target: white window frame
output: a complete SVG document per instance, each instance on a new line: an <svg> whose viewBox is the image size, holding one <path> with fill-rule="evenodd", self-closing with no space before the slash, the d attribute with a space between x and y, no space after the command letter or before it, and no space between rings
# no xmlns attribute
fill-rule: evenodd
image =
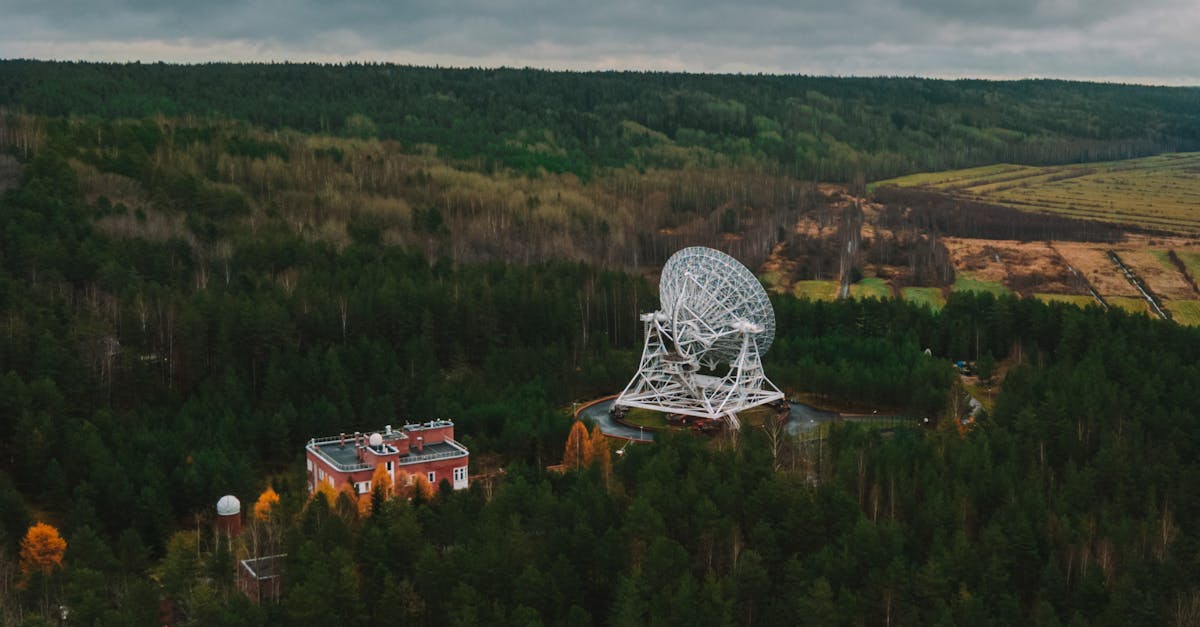
<svg viewBox="0 0 1200 627"><path fill-rule="evenodd" d="M427 476L428 479L431 485L436 485L436 478L435 471L428 471Z"/></svg>

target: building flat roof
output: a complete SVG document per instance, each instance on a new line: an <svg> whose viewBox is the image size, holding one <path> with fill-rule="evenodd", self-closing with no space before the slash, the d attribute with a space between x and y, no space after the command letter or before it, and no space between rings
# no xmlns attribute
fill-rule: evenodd
<svg viewBox="0 0 1200 627"><path fill-rule="evenodd" d="M357 457L356 448L352 439L349 439L344 446L338 441L318 443L314 443L310 445L317 452L328 460L332 462L337 466L345 468L361 466L367 466Z"/></svg>
<svg viewBox="0 0 1200 627"><path fill-rule="evenodd" d="M400 445L398 449L385 443L388 453L399 453L398 462L402 465L412 464L441 459L447 459L469 456L469 451L456 441L448 439L442 442L424 444L422 452L418 453L415 447L407 446L405 442L394 442ZM307 447L333 464L335 468L345 472L351 472L369 469L371 465L359 460L353 440L349 438L344 446L337 438L327 441L311 441Z"/></svg>
<svg viewBox="0 0 1200 627"><path fill-rule="evenodd" d="M452 439L442 442L429 444L425 444L422 452L418 453L415 448L410 449L409 455L402 454L398 461L402 465L410 464L440 459L446 459L458 457L464 457L468 455L468 451Z"/></svg>

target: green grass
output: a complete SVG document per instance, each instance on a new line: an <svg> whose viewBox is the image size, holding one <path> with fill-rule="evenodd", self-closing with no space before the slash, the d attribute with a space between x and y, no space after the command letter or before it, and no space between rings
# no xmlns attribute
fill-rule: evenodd
<svg viewBox="0 0 1200 627"><path fill-rule="evenodd" d="M933 287L906 287L901 290L904 300L911 303L928 306L932 309L937 310L944 306L945 300L941 288Z"/></svg>
<svg viewBox="0 0 1200 627"><path fill-rule="evenodd" d="M1105 222L1139 225L1186 233L1200 232L1200 215L1194 209L1200 202L1200 153L1177 153L1129 160L1041 167L999 165L959 170L919 174L877 182L873 187L889 185L937 190L960 198L1007 206L1026 211L1045 212Z"/></svg>
<svg viewBox="0 0 1200 627"><path fill-rule="evenodd" d="M1092 296L1087 295L1054 294L1044 293L1035 293L1033 296L1037 299L1047 303L1061 302L1075 305L1081 308L1094 304L1098 304Z"/></svg>
<svg viewBox="0 0 1200 627"><path fill-rule="evenodd" d="M623 418L623 421L631 425L644 427L654 429L665 429L669 427L664 413L640 408L630 408Z"/></svg>
<svg viewBox="0 0 1200 627"><path fill-rule="evenodd" d="M748 409L738 414L739 421L744 424L755 427L763 425L767 419L775 414L775 410L768 406L761 406Z"/></svg>
<svg viewBox="0 0 1200 627"><path fill-rule="evenodd" d="M1169 300L1164 302L1166 309L1171 313L1173 320L1182 325L1195 326L1200 326L1200 301L1196 300Z"/></svg>
<svg viewBox="0 0 1200 627"><path fill-rule="evenodd" d="M779 272L774 271L770 271L759 274L759 278L767 290L776 291L781 289L782 281L782 277Z"/></svg>
<svg viewBox="0 0 1200 627"><path fill-rule="evenodd" d="M1011 292L999 282L983 280L977 278L966 272L959 272L954 283L952 290L958 292L987 292L997 296L1007 295Z"/></svg>
<svg viewBox="0 0 1200 627"><path fill-rule="evenodd" d="M1173 272L1179 271L1178 270L1174 263L1170 260L1168 251L1164 250L1152 250L1147 251L1160 262L1162 266Z"/></svg>
<svg viewBox="0 0 1200 627"><path fill-rule="evenodd" d="M662 430L679 428L669 424L666 419L666 413L640 408L630 408L622 420L630 425ZM753 426L761 426L767 418L775 413L773 409L767 406L761 406L748 409L738 414L739 420L744 423Z"/></svg>
<svg viewBox="0 0 1200 627"><path fill-rule="evenodd" d="M1135 297L1105 296L1105 299L1110 307L1119 308L1132 313L1149 313L1148 303L1142 297Z"/></svg>
<svg viewBox="0 0 1200 627"><path fill-rule="evenodd" d="M836 300L839 285L836 281L808 280L806 281L798 281L793 284L792 292L798 298L807 298L813 300Z"/></svg>
<svg viewBox="0 0 1200 627"><path fill-rule="evenodd" d="M1177 251L1177 255L1183 263L1189 276L1194 280L1200 280L1200 253L1187 251Z"/></svg>
<svg viewBox="0 0 1200 627"><path fill-rule="evenodd" d="M872 298L883 300L891 297L892 292L889 285L885 280L875 277L864 278L859 282L850 286L850 296L857 299Z"/></svg>

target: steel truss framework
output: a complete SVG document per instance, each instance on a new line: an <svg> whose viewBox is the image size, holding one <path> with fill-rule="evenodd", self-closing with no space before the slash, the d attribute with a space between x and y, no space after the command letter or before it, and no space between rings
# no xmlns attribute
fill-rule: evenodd
<svg viewBox="0 0 1200 627"><path fill-rule="evenodd" d="M765 292L754 276L732 257L710 248L692 247L676 252L664 267L660 285L661 310L640 316L645 328L644 348L638 371L616 401L617 406L634 407L711 419L725 418L737 427L737 412L783 398L783 394L764 374L760 358L773 342L775 325L773 310ZM701 367L714 371L729 366L725 376L701 374Z"/></svg>

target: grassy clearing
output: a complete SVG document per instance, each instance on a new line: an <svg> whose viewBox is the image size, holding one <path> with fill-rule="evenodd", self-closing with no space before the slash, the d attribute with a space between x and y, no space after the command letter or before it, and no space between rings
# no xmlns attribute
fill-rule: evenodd
<svg viewBox="0 0 1200 627"><path fill-rule="evenodd" d="M1149 313L1149 307L1147 302L1143 298L1137 297L1111 296L1105 296L1105 299L1111 307L1119 308L1131 313Z"/></svg>
<svg viewBox="0 0 1200 627"><path fill-rule="evenodd" d="M761 406L752 408L739 413L738 416L740 422L746 425L757 427L763 425L767 419L776 414L775 410L767 406Z"/></svg>
<svg viewBox="0 0 1200 627"><path fill-rule="evenodd" d="M631 425L644 427L652 429L665 429L669 427L664 413L640 408L631 408L624 416L623 421Z"/></svg>
<svg viewBox="0 0 1200 627"><path fill-rule="evenodd" d="M798 281L793 284L792 291L797 298L807 298L813 300L822 300L831 301L836 299L839 285L836 281L807 280L805 281Z"/></svg>
<svg viewBox="0 0 1200 627"><path fill-rule="evenodd" d="M1131 160L1043 167L1030 167L1003 165L915 175L878 182L874 186L891 185L939 190L956 196L1028 211L1052 213L1106 222L1135 225L1186 233L1200 233L1200 216L1194 210L1200 203L1200 153L1176 153Z"/></svg>
<svg viewBox="0 0 1200 627"><path fill-rule="evenodd" d="M1176 251L1177 255L1183 263L1188 273L1193 280L1200 280L1200 252L1188 251Z"/></svg>
<svg viewBox="0 0 1200 627"><path fill-rule="evenodd" d="M911 303L928 306L932 309L937 310L944 306L945 300L941 288L933 287L906 287L901 290L904 300Z"/></svg>
<svg viewBox="0 0 1200 627"><path fill-rule="evenodd" d="M876 298L881 300L890 298L892 293L889 285L885 280L875 277L863 278L859 283L850 285L850 296L857 299L872 298Z"/></svg>
<svg viewBox="0 0 1200 627"><path fill-rule="evenodd" d="M1002 296L1011 293L1006 287L999 282L979 279L967 272L959 272L952 289L957 292L987 292L997 296Z"/></svg>
<svg viewBox="0 0 1200 627"><path fill-rule="evenodd" d="M1166 309L1171 313L1173 320L1182 325L1195 326L1200 326L1200 300L1169 300L1164 302Z"/></svg>
<svg viewBox="0 0 1200 627"><path fill-rule="evenodd" d="M660 430L673 429L679 429L680 427L670 425L667 421L665 413L641 408L631 408L624 417L623 421L631 425ZM766 406L760 406L738 413L740 422L753 426L762 426L768 417L774 415L775 410Z"/></svg>
<svg viewBox="0 0 1200 627"><path fill-rule="evenodd" d="M1089 305L1098 304L1092 296L1088 295L1058 294L1036 293L1032 296L1037 299L1047 303L1053 303L1058 302L1072 304L1082 308Z"/></svg>
<svg viewBox="0 0 1200 627"><path fill-rule="evenodd" d="M761 273L758 277L760 281L768 291L783 291L784 287L783 282L784 278L780 272L774 271L768 271Z"/></svg>

